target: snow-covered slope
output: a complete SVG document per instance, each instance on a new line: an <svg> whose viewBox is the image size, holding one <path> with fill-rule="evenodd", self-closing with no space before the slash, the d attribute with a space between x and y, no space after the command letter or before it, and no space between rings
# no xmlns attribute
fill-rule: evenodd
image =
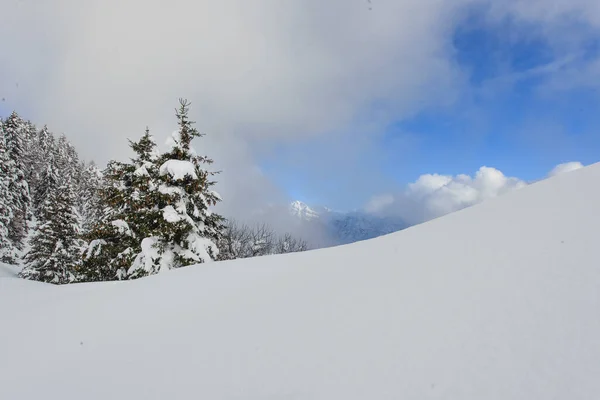
<svg viewBox="0 0 600 400"><path fill-rule="evenodd" d="M600 392L600 265L597 251L600 227L600 164L539 183L448 216L377 239L324 250L191 267L132 282L79 285L59 287L0 277L0 399L323 399L452 399L471 400L598 399Z"/></svg>
<svg viewBox="0 0 600 400"><path fill-rule="evenodd" d="M19 272L20 268L16 267L17 266L8 265L1 263L0 264L0 278L13 277L17 277L17 276Z"/></svg>

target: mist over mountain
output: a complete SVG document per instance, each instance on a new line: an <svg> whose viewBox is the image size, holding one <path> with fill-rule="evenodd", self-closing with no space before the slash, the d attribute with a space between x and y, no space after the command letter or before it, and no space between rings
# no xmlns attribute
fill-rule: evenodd
<svg viewBox="0 0 600 400"><path fill-rule="evenodd" d="M411 226L407 222L397 217L384 217L362 211L341 212L320 206L310 206L300 201L294 201L289 206L289 213L296 218L305 227L311 227L318 230L319 229L326 233L327 242L318 244L324 246L341 245L374 238L401 230Z"/></svg>

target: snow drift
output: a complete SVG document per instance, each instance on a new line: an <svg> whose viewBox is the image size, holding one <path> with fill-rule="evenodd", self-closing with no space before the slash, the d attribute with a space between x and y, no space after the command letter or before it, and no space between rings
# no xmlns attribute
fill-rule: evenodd
<svg viewBox="0 0 600 400"><path fill-rule="evenodd" d="M479 205L385 237L331 249L191 267L132 282L72 285L59 287L6 277L0 279L0 398L5 399L345 399L596 399L600 392L600 269L597 253L600 223L600 164L546 180Z"/></svg>

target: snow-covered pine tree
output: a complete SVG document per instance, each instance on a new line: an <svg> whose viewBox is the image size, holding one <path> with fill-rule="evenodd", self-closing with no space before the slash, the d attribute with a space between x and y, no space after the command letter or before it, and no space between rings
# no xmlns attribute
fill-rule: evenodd
<svg viewBox="0 0 600 400"><path fill-rule="evenodd" d="M79 215L81 228L84 235L90 232L93 225L101 220L102 212L100 202L100 192L103 182L103 175L99 168L93 163L86 165L82 162L80 178L77 194L77 210Z"/></svg>
<svg viewBox="0 0 600 400"><path fill-rule="evenodd" d="M131 160L135 169L132 178L132 195L130 201L130 206L132 210L130 221L136 234L139 238L143 238L153 236L160 228L161 217L160 204L163 203L163 196L159 191L159 171L158 164L160 157L154 138L150 135L148 127L141 139L137 142L130 141L130 146L136 154L136 157Z"/></svg>
<svg viewBox="0 0 600 400"><path fill-rule="evenodd" d="M11 241L9 238L9 225L12 219L12 215L11 196L9 187L10 183L9 179L11 170L10 161L6 147L3 125L3 121L0 118L0 262L9 263L14 263L14 249Z"/></svg>
<svg viewBox="0 0 600 400"><path fill-rule="evenodd" d="M130 146L136 154L131 163L123 163L112 161L105 172L105 184L101 192L101 203L105 207L101 222L95 225L89 237L90 242L83 266L83 273L91 280L125 279L138 277L138 275L129 276L127 272L136 256L141 252L141 238L153 235L160 223L161 215L159 209L160 195L158 191L158 167L156 163L159 156L155 142L147 129L144 135L138 142L130 142Z"/></svg>
<svg viewBox="0 0 600 400"><path fill-rule="evenodd" d="M129 199L131 195L131 181L132 169L130 165L112 160L103 172L104 178L103 185L99 192L100 200L101 216L100 220L93 224L90 231L83 237L88 243L79 272L80 280L88 282L118 280L129 267L133 259L137 245L137 241L128 225L123 218L130 214Z"/></svg>
<svg viewBox="0 0 600 400"><path fill-rule="evenodd" d="M46 176L59 183L50 192L42 207L37 227L31 238L29 252L24 256L25 266L20 274L22 278L57 284L64 284L74 282L77 277L77 267L82 249L77 226L77 217L74 207L74 187L68 176L60 177L58 169L50 165Z"/></svg>
<svg viewBox="0 0 600 400"><path fill-rule="evenodd" d="M48 165L56 165L54 156L57 152L55 139L53 134L48 129L45 125L38 133L35 138L31 147L31 152L33 155L32 163L34 171L29 181L32 200L32 204L35 217L39 216L39 212L47 197L49 185L45 178Z"/></svg>
<svg viewBox="0 0 600 400"><path fill-rule="evenodd" d="M209 178L216 173L203 169L204 164L211 164L212 160L206 157L198 156L191 146L192 139L203 136L194 127L188 116L189 104L186 100L180 99L180 106L176 113L178 121L178 130L172 134L170 141L171 149L160 158L159 178L161 183L159 188L160 198L158 204L160 215L158 230L151 236L145 236L141 242L142 251L138 256L129 271L129 276L136 277L155 273L161 270L182 267L187 265L215 260L218 254L217 246L223 229L223 217L210 211L210 206L214 206L220 199L219 194L209 189L216 183Z"/></svg>
<svg viewBox="0 0 600 400"><path fill-rule="evenodd" d="M67 175L74 186L79 184L81 172L81 168L78 155L74 147L67 139L65 135L61 135L57 141L56 141L54 158L61 173Z"/></svg>
<svg viewBox="0 0 600 400"><path fill-rule="evenodd" d="M39 176L38 175L38 171L39 161L36 149L38 134L36 126L30 121L26 121L23 131L23 158L22 160L24 167L25 178L28 183L31 198L33 192L32 188L37 184Z"/></svg>
<svg viewBox="0 0 600 400"><path fill-rule="evenodd" d="M56 189L57 183L56 179L57 173L56 163L52 160L49 160L47 164L40 166L42 169L39 173L39 181L37 186L35 189L33 198L34 212L35 216L39 219L44 207L43 207L51 192Z"/></svg>
<svg viewBox="0 0 600 400"><path fill-rule="evenodd" d="M4 122L1 127L3 133L5 146L8 159L7 177L9 190L8 204L11 209L12 218L8 226L8 230L9 238L15 248L22 251L24 244L24 239L27 234L27 221L29 217L31 202L29 188L26 178L25 155L25 141L27 137L29 125L14 111ZM16 262L16 257L10 257L13 259L7 259L8 262Z"/></svg>

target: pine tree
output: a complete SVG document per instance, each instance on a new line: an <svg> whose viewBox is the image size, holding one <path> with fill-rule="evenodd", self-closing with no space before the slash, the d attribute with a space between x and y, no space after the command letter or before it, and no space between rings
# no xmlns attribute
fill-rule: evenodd
<svg viewBox="0 0 600 400"><path fill-rule="evenodd" d="M36 147L37 147L38 134L37 129L33 123L29 121L25 121L23 129L23 156L22 160L25 179L28 183L31 197L32 189L37 183L39 176L39 161Z"/></svg>
<svg viewBox="0 0 600 400"><path fill-rule="evenodd" d="M61 135L56 142L53 156L55 160L60 172L63 176L66 175L74 185L79 185L81 170L79 159L74 147L67 139L65 135Z"/></svg>
<svg viewBox="0 0 600 400"><path fill-rule="evenodd" d="M159 177L161 184L159 188L158 204L160 215L158 228L153 236L145 236L141 244L142 250L128 273L135 277L155 273L160 270L180 267L215 260L218 254L217 244L220 240L223 228L221 216L210 211L209 207L215 205L220 199L219 194L209 189L216 183L208 179L216 173L204 170L203 165L212 163L211 159L197 155L191 146L192 139L203 136L193 126L193 122L188 119L189 103L185 100L180 100L180 106L176 113L178 121L178 129L171 137L171 150L163 155L160 159Z"/></svg>
<svg viewBox="0 0 600 400"><path fill-rule="evenodd" d="M54 136L45 125L38 133L35 138L31 147L32 159L32 163L34 171L28 181L29 183L32 200L33 213L38 218L39 212L46 199L49 192L49 186L57 183L47 181L48 166L52 165L56 166L55 155L57 152Z"/></svg>
<svg viewBox="0 0 600 400"><path fill-rule="evenodd" d="M137 142L129 142L136 155L129 163L111 162L105 172L105 185L101 191L101 204L105 205L101 222L96 225L89 236L91 241L83 266L84 274L95 280L127 279L134 276L129 276L127 272L136 256L141 252L141 241L144 237L152 236L157 229L161 215L158 207L159 197L157 177L159 172L156 163L159 155L154 141L147 128L143 137Z"/></svg>
<svg viewBox="0 0 600 400"><path fill-rule="evenodd" d="M8 202L12 215L8 227L8 235L13 247L22 251L24 244L24 239L27 233L27 221L30 215L30 208L31 202L29 190L29 186L26 180L26 170L24 162L26 158L25 149L25 143L28 133L29 125L14 112L4 122L1 127L3 132L5 149L8 159L8 166L6 170L9 192ZM8 262L16 262L13 256L12 259L7 259Z"/></svg>
<svg viewBox="0 0 600 400"><path fill-rule="evenodd" d="M137 236L141 238L152 236L160 229L160 220L161 218L160 207L163 195L159 192L159 180L158 167L157 163L160 157L156 144L148 129L146 129L146 132L138 142L130 142L130 146L138 157L131 159L134 170L132 177L132 193L130 201L131 215L130 222L134 228Z"/></svg>
<svg viewBox="0 0 600 400"><path fill-rule="evenodd" d="M7 263L14 263L14 249L11 241L9 238L9 225L12 219L12 213L11 196L9 187L10 183L9 178L11 172L10 161L6 148L3 125L3 121L0 119L0 261Z"/></svg>
<svg viewBox="0 0 600 400"><path fill-rule="evenodd" d="M43 211L43 207L51 192L56 189L57 184L56 177L57 179L56 164L51 160L49 163L43 166L43 169L40 175L39 183L36 188L33 197L34 213L37 218L40 218L40 216Z"/></svg>
<svg viewBox="0 0 600 400"><path fill-rule="evenodd" d="M50 193L43 205L38 226L30 241L31 248L24 258L26 264L20 275L22 278L57 284L63 284L72 282L76 280L77 266L80 258L81 244L77 227L77 218L74 208L74 199L73 186L68 177L60 178L57 170L50 166L48 174L52 175L52 179L60 183Z"/></svg>
<svg viewBox="0 0 600 400"><path fill-rule="evenodd" d="M79 215L81 228L84 235L90 232L94 224L101 220L101 215L100 192L103 182L103 174L93 162L86 166L83 162L81 166L80 180L77 193L77 210Z"/></svg>
<svg viewBox="0 0 600 400"><path fill-rule="evenodd" d="M120 279L131 264L137 244L136 238L124 219L130 213L130 209L127 205L128 199L131 193L131 177L132 171L129 165L111 160L104 172L104 184L99 193L100 198L101 216L100 220L93 224L89 233L83 237L88 243L79 274L83 281L106 281Z"/></svg>

